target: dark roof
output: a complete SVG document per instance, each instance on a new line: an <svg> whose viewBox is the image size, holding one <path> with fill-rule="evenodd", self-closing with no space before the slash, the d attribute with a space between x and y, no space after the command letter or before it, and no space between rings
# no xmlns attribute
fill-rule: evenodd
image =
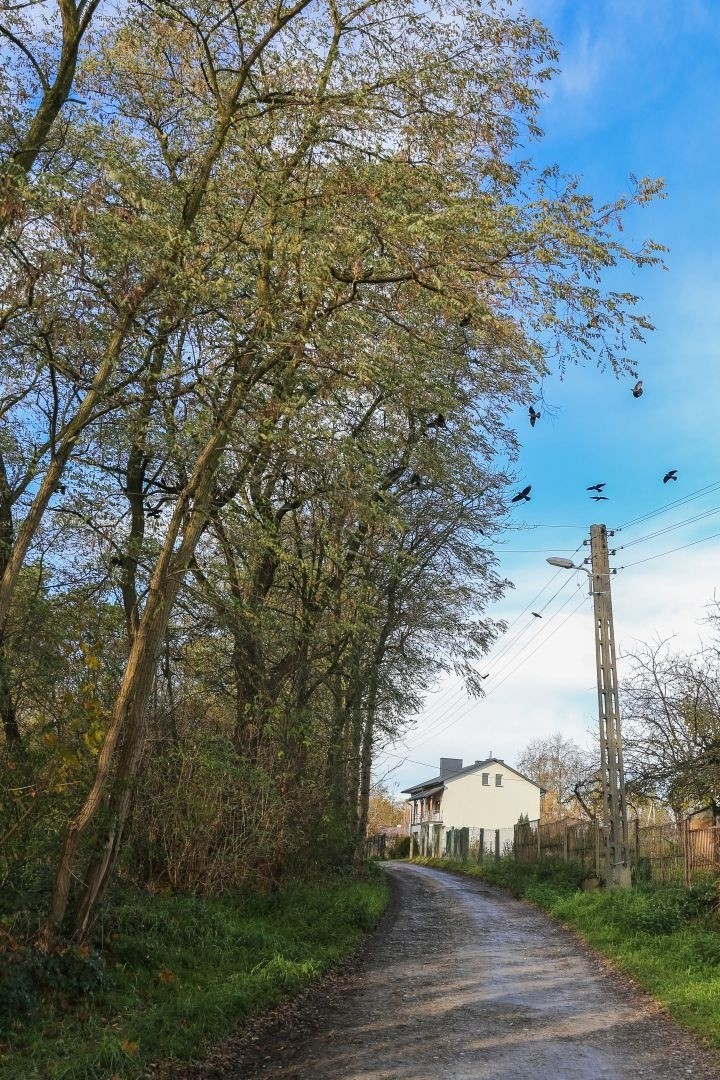
<svg viewBox="0 0 720 1080"><path fill-rule="evenodd" d="M521 778L544 792L545 790L542 786L509 765L501 759L491 758L483 761L473 763L454 773L444 777L438 776L402 791L415 797L425 797L444 787L447 782L477 770L483 769L492 764L498 764L508 769Z"/></svg>

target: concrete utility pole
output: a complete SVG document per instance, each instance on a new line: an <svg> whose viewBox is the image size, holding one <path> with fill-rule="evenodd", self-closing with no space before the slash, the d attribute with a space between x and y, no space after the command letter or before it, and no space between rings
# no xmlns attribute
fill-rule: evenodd
<svg viewBox="0 0 720 1080"><path fill-rule="evenodd" d="M603 803L605 871L607 888L629 888L631 884L631 872L628 857L628 831L615 647L606 525L592 525L590 542L592 571L591 576L594 605L598 700Z"/></svg>

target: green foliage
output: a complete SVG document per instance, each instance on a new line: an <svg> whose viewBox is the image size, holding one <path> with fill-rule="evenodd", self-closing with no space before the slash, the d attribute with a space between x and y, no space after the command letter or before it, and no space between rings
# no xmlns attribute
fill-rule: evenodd
<svg viewBox="0 0 720 1080"><path fill-rule="evenodd" d="M76 1006L81 1002L85 1003L101 994L105 990L107 973L104 960L98 953L87 949L69 949L43 956L0 931L0 1022L5 1026L26 1015L33 1017L39 1013L43 999L61 994L66 1007Z"/></svg>
<svg viewBox="0 0 720 1080"><path fill-rule="evenodd" d="M396 837L389 845L387 851L388 858L395 858L399 859L408 858L410 851L411 836Z"/></svg>
<svg viewBox="0 0 720 1080"><path fill-rule="evenodd" d="M218 899L125 892L106 913L103 954L70 952L42 959L25 947L3 970L2 1013L6 1035L4 1058L0 1064L0 1079L91 1080L106 1076L137 1077L151 1060L196 1058L204 1046L279 999L315 979L348 952L377 921L387 902L387 885L377 871L360 881L330 880L315 886L297 886L264 895L244 892Z"/></svg>

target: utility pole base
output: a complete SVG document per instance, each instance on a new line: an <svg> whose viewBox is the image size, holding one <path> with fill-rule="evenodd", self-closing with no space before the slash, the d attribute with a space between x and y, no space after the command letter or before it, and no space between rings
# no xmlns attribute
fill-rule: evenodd
<svg viewBox="0 0 720 1080"><path fill-rule="evenodd" d="M616 866L611 869L609 881L607 883L607 888L611 890L616 889L630 889L632 886L631 871L630 867L624 866Z"/></svg>

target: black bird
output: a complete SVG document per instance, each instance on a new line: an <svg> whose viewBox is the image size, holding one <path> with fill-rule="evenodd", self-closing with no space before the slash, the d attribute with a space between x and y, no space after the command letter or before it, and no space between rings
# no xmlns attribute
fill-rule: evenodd
<svg viewBox="0 0 720 1080"><path fill-rule="evenodd" d="M677 481L677 469L672 469L667 472L663 478L663 483L666 484L669 480Z"/></svg>
<svg viewBox="0 0 720 1080"><path fill-rule="evenodd" d="M537 412L532 405L529 408L530 426L534 427L536 422L541 416L540 412Z"/></svg>
<svg viewBox="0 0 720 1080"><path fill-rule="evenodd" d="M608 501L608 497L603 495L594 495L590 497L594 501Z"/></svg>
<svg viewBox="0 0 720 1080"><path fill-rule="evenodd" d="M446 425L446 419L444 415L440 413L433 420L429 421L427 426L430 427L444 428Z"/></svg>
<svg viewBox="0 0 720 1080"><path fill-rule="evenodd" d="M471 322L471 316L467 313L460 321L459 325L464 328L469 326Z"/></svg>
<svg viewBox="0 0 720 1080"><path fill-rule="evenodd" d="M601 493L603 489L606 485L606 482L593 485L587 487L586 490L591 491L595 491Z"/></svg>
<svg viewBox="0 0 720 1080"><path fill-rule="evenodd" d="M482 675L479 677L483 680L487 679L489 677L489 673Z"/></svg>
<svg viewBox="0 0 720 1080"><path fill-rule="evenodd" d="M542 615L536 612L532 611L531 614L535 617L541 619L542 619Z"/></svg>
<svg viewBox="0 0 720 1080"><path fill-rule="evenodd" d="M635 385L632 389L632 393L635 398L639 398L643 393L643 385L642 380L638 380Z"/></svg>
<svg viewBox="0 0 720 1080"><path fill-rule="evenodd" d="M421 476L417 472L413 472L410 478L410 484L415 487L419 487L421 482Z"/></svg>
<svg viewBox="0 0 720 1080"><path fill-rule="evenodd" d="M530 497L529 493L532 485L528 485L524 488L511 499L511 502L514 503L522 501L530 501Z"/></svg>

